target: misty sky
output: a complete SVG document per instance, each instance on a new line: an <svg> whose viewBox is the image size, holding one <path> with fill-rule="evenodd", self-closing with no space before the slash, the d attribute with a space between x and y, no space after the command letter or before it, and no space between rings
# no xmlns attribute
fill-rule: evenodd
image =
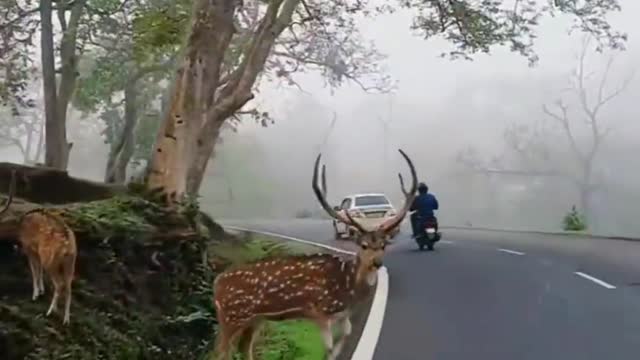
<svg viewBox="0 0 640 360"><path fill-rule="evenodd" d="M494 144L508 119L481 119L478 113L467 113L459 105L470 103L487 107L498 104L505 107L520 102L531 102L532 97L540 100L533 107L540 110L542 103L552 101L566 84L565 80L575 64L574 58L580 47L580 33L570 36L566 33L569 23L567 18L546 19L541 23L536 49L540 57L539 64L533 68L529 67L525 58L498 47L492 55L477 55L473 62L444 60L437 55L448 48L448 44L437 38L426 41L412 34L408 28L411 17L407 14L397 14L362 23L363 31L367 37L374 40L381 51L389 55L387 63L389 72L398 82L398 91L392 96L365 95L357 86L348 85L340 89L332 97L316 74L298 76L299 82L306 92L312 94L314 100L337 112L339 119L330 138L351 151L363 154L369 151L369 147L379 140L380 123L377 117L388 118L389 102L393 97L393 118L389 134L396 146L401 146L403 141L418 122L425 132L437 133L439 144L460 145L468 142ZM259 131L258 136L268 138L268 133L291 131L288 122L307 122L305 112L295 116L286 116L298 98L305 95L294 89L263 86L263 90L256 103L274 113L277 123L269 129L257 128L250 123L243 131ZM612 24L630 35L627 51L618 55L611 78L611 85L615 86L631 71L640 58L640 26L634 24L640 5L637 1L627 0L623 2L624 13L611 17ZM638 90L635 81L625 94L618 99L620 103L630 100ZM603 62L603 58L593 55L588 59L596 71ZM371 141L360 138L355 143L353 135L364 131L371 135ZM637 124L624 123L633 129L638 129ZM330 120L330 113L324 122L327 127ZM453 120L451 114L457 114Z"/></svg>
<svg viewBox="0 0 640 360"><path fill-rule="evenodd" d="M516 122L530 124L543 118L542 105L554 101L566 85L581 45L581 34L568 35L569 18L544 19L539 29L536 50L541 59L534 68L529 67L525 58L496 47L491 55L476 55L474 61L453 61L437 56L450 48L445 41L435 38L427 41L410 33L410 15L405 13L383 17L362 23L364 35L375 41L379 49L389 57L386 63L389 72L398 83L398 90L394 95L366 95L356 86L347 85L337 90L333 96L315 73L296 77L305 92L264 85L255 104L270 111L276 119L276 124L266 129L249 123L237 134L229 134L227 143L257 140L268 155L253 165L258 173L280 185L277 199L290 214L293 209L283 204L295 198L299 207L302 198L311 207L315 206L309 187L312 161L319 149L325 154L329 175L330 198L336 203L346 193L370 191L385 191L397 202L401 200L396 174L408 170L393 148L402 147L413 157L421 178L430 183L435 192L457 192L463 185L454 183L451 173L452 163L456 153L467 146L478 147L486 157L501 152L504 147L502 133L506 125ZM611 25L629 34L628 50L617 55L611 74L609 83L612 90L632 73L640 59L640 27L635 22L635 16L640 10L640 3L632 0L622 1L623 13L611 17ZM628 89L603 112L603 118L615 126L615 145L627 144L637 151L639 128L634 101L640 82L635 77ZM608 58L590 53L586 64L592 71L600 71ZM321 146L332 116L331 111L337 112L338 119L325 145ZM382 120L388 120L390 112L392 120L386 133L388 150L383 151L384 135ZM219 149L220 155L231 149L230 145ZM576 127L576 133L581 136L586 129ZM616 172L613 176L627 176ZM637 170L625 169L635 174ZM219 167L214 163L213 172Z"/></svg>

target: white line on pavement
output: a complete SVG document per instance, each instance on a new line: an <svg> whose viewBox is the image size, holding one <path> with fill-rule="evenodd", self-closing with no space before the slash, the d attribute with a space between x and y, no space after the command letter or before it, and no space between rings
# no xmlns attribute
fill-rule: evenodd
<svg viewBox="0 0 640 360"><path fill-rule="evenodd" d="M373 358L382 327L385 313L388 295L389 281L388 270L383 266L378 271L378 279L376 289L370 311L360 338L356 348L350 360L371 360Z"/></svg>
<svg viewBox="0 0 640 360"><path fill-rule="evenodd" d="M351 255L355 255L356 253L342 249L324 244L312 241L306 240L275 233L264 231L250 229L241 227L233 226L222 226L226 228L256 233L264 235L277 237L297 242L315 246L333 251L340 253Z"/></svg>
<svg viewBox="0 0 640 360"><path fill-rule="evenodd" d="M585 273L581 272L577 271L579 272L573 272L577 275L593 282L608 289L616 289L616 287L615 286L594 277Z"/></svg>
<svg viewBox="0 0 640 360"><path fill-rule="evenodd" d="M498 248L500 249L496 249L499 251L515 255L519 255L520 256L525 255L525 253L513 250L506 249L502 248Z"/></svg>
<svg viewBox="0 0 640 360"><path fill-rule="evenodd" d="M439 242L446 244L454 244L454 242L450 240L442 240Z"/></svg>

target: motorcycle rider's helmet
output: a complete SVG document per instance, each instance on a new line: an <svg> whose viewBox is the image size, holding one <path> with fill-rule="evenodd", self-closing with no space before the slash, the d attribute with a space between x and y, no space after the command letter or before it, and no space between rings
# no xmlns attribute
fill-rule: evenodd
<svg viewBox="0 0 640 360"><path fill-rule="evenodd" d="M418 186L418 191L420 194L424 194L428 192L428 187L424 182L420 182Z"/></svg>

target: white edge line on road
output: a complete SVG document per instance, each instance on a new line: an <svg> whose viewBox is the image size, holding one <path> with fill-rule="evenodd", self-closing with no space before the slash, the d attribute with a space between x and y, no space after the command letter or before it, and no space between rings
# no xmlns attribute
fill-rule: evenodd
<svg viewBox="0 0 640 360"><path fill-rule="evenodd" d="M388 295L389 279L387 268L383 266L378 271L378 278L375 295L363 331L353 354L351 360L371 360L373 358L382 327L385 313Z"/></svg>
<svg viewBox="0 0 640 360"><path fill-rule="evenodd" d="M339 253L351 255L355 255L355 253L353 252L323 244L307 240L297 238L275 233L264 231L256 230L245 228L233 226L222 226L225 228L242 231L251 232L264 235L277 237L293 241L326 249Z"/></svg>
<svg viewBox="0 0 640 360"><path fill-rule="evenodd" d="M525 255L525 253L513 250L511 250L503 248L499 248L496 250L503 252L515 255L519 255L520 256Z"/></svg>
<svg viewBox="0 0 640 360"><path fill-rule="evenodd" d="M384 266L378 269L378 279L373 301L363 331L353 354L351 360L370 360L373 358L383 323L388 295L389 283L388 270ZM345 254L355 255L355 253L327 245L284 235L270 232L254 230L233 226L222 226L226 228L256 233L270 236L279 237L284 239L302 243L319 247Z"/></svg>
<svg viewBox="0 0 640 360"><path fill-rule="evenodd" d="M608 289L616 289L616 286L610 284L585 273L577 271L573 273L577 275L593 282Z"/></svg>
<svg viewBox="0 0 640 360"><path fill-rule="evenodd" d="M450 240L442 240L439 242L446 244L454 244L454 242Z"/></svg>

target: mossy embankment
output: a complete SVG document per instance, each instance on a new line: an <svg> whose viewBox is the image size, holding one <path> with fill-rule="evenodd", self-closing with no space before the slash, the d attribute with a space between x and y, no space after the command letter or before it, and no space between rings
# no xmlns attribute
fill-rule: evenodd
<svg viewBox="0 0 640 360"><path fill-rule="evenodd" d="M257 260L263 257L313 251L318 249L305 246L288 244L260 237L230 235L200 210L196 202L186 202L172 209L141 188L112 188L71 178L64 174L9 164L0 164L0 174L9 169L18 169L17 196L9 210L0 220L0 359L12 360L25 359L119 360L206 359L210 358L216 332L215 310L212 304L212 284L216 275L230 265ZM16 240L18 219L27 210L44 207L62 216L77 234L78 252L71 310L71 324L62 326L60 315L44 316L52 296L52 287L46 278L46 294L35 301L31 300L31 277L26 257L22 253ZM319 333L313 325L303 321L268 323L257 349L257 358L266 360L323 359L323 348ZM50 194L33 184L43 184L52 177L66 194ZM88 188L86 199L72 189L79 183ZM3 175L0 191L7 191L8 183Z"/></svg>
<svg viewBox="0 0 640 360"><path fill-rule="evenodd" d="M168 239L153 245L133 238L108 240L95 247L79 242L77 274L73 289L72 317L70 326L62 327L59 316L44 317L51 296L50 285L44 297L31 301L31 280L26 259L9 240L0 243L0 357L7 360L20 359L207 359L210 355L216 330L215 313L212 303L211 284L216 274L227 266L256 260L266 256L313 251L318 250L301 246L291 246L264 238L249 236L223 241L205 239L173 242ZM268 323L257 347L257 358L266 360L323 359L324 350L319 332L313 324L305 321L288 321L277 323Z"/></svg>
<svg viewBox="0 0 640 360"><path fill-rule="evenodd" d="M64 327L58 316L43 317L53 293L48 282L46 294L35 301L31 301L31 278L26 260L13 238L3 239L0 244L0 359L198 359L194 355L205 352L212 335L215 321L211 300L211 283L215 275L203 259L209 239L194 233L185 236L147 237L141 230L150 225L139 212L131 209L122 210L122 198L73 206L76 210L64 212L65 218L78 214L73 219L73 227L78 231L80 224L87 227L78 233L78 251L71 312L71 325ZM88 219L97 218L89 227ZM132 229L127 235L126 228Z"/></svg>

